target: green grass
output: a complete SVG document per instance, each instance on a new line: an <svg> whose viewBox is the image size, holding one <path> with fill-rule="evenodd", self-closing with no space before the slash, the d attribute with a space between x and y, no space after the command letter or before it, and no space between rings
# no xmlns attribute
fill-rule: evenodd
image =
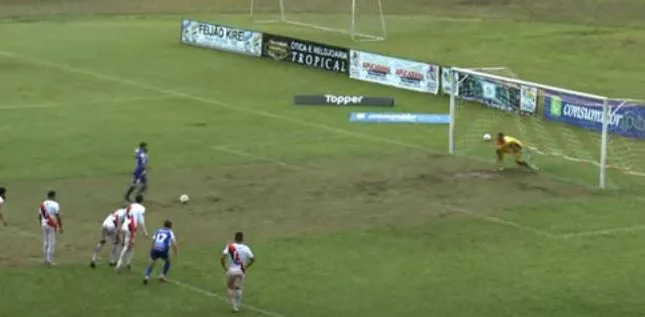
<svg viewBox="0 0 645 317"><path fill-rule="evenodd" d="M215 296L223 294L222 277L215 262L221 248L235 230L244 230L259 260L248 277L245 302L260 310L246 309L242 316L359 316L634 316L642 315L642 242L640 197L623 191L600 192L562 180L592 182L597 169L554 159L542 160L545 173L490 173L490 163L447 156L446 127L355 125L346 122L350 109L294 108L290 99L296 94L329 92L395 96L398 111L444 113L448 107L447 99L351 81L341 76L259 59L187 47L178 45L179 17L67 17L29 23L5 22L0 29L0 112L3 117L0 172L9 191L5 211L11 227L1 228L0 283L4 315L11 316L184 316L217 316L229 313L225 303ZM636 30L585 33L588 27L501 21L460 21L402 16L390 18L391 39L384 43L351 43L342 36L277 25L264 30L444 64L508 67L525 78L595 93L642 97L644 32ZM182 284L140 286L147 244L141 239L134 272L115 276L104 264L93 272L87 265L103 216L117 207L128 178L132 148L143 139L151 145L151 162L148 223L152 228L168 217L174 221L182 250L170 275ZM35 221L36 205L49 187L59 191L67 229L60 239L58 269L41 267L40 231ZM463 116L491 118L488 128L516 128L518 123L482 108L461 106ZM246 17L222 14L217 21L245 26ZM182 192L192 196L191 204L182 207L175 201ZM631 47L620 46L628 38Z"/></svg>

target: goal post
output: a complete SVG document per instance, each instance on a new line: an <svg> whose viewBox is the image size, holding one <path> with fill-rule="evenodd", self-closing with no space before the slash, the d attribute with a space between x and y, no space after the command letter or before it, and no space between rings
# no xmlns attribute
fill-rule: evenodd
<svg viewBox="0 0 645 317"><path fill-rule="evenodd" d="M387 36L387 31L383 8L383 0L250 0L250 15L252 23L281 23L295 26L313 28L321 31L334 32L349 35L353 41L384 41Z"/></svg>
<svg viewBox="0 0 645 317"><path fill-rule="evenodd" d="M645 158L638 152L640 148L645 149L645 103L626 99L616 99L522 80L508 74L501 75L488 69L454 68L444 70L443 79L449 82L443 87L450 96L449 152L453 154L494 162L495 158L492 144L482 141L482 134L502 132L520 139L534 156L534 163L542 168L543 172L574 182L606 188L625 188L638 184L642 186L645 182ZM639 137L630 139L631 132Z"/></svg>

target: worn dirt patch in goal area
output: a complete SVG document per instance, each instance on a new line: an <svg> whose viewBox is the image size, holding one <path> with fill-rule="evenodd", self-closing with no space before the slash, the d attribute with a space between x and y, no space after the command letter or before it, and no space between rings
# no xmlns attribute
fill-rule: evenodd
<svg viewBox="0 0 645 317"><path fill-rule="evenodd" d="M456 172L448 174L442 175L441 174L440 178L446 181L457 181L480 180L490 180L494 179L499 178L499 172L488 170L480 169L478 170L473 170Z"/></svg>

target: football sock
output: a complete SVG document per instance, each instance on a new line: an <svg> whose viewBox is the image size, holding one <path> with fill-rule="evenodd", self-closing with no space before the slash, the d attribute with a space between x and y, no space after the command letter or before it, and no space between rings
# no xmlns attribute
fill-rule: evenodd
<svg viewBox="0 0 645 317"><path fill-rule="evenodd" d="M142 185L138 188L137 195L143 195L147 189L147 185L143 184L145 185Z"/></svg>
<svg viewBox="0 0 645 317"><path fill-rule="evenodd" d="M96 247L92 256L92 262L96 262L98 255L101 251L104 245L105 244L99 243L97 243Z"/></svg>
<svg viewBox="0 0 645 317"><path fill-rule="evenodd" d="M128 252L128 248L124 246L121 251L120 254L116 267L119 268L122 266L123 262L125 259L126 255Z"/></svg>
<svg viewBox="0 0 645 317"><path fill-rule="evenodd" d="M126 263L127 265L131 265L134 255L134 249L133 249L129 251L128 252L126 256Z"/></svg>
<svg viewBox="0 0 645 317"><path fill-rule="evenodd" d="M235 294L235 290L229 289L228 290L228 298L229 302L231 305L235 305L235 299L234 301Z"/></svg>
<svg viewBox="0 0 645 317"><path fill-rule="evenodd" d="M168 259L167 261L165 261L163 269L163 276L167 276L169 271L171 267L171 263Z"/></svg>
<svg viewBox="0 0 645 317"><path fill-rule="evenodd" d="M235 305L238 309L241 305L242 295L242 291L241 289L237 289L236 291L235 289Z"/></svg>
<svg viewBox="0 0 645 317"><path fill-rule="evenodd" d="M145 275L145 279L149 279L150 276L153 270L155 264L154 262L150 264L149 264L147 268L146 267Z"/></svg>
<svg viewBox="0 0 645 317"><path fill-rule="evenodd" d="M135 189L135 187L134 186L130 186L127 191L124 198L125 198L126 201L130 201L130 198Z"/></svg>
<svg viewBox="0 0 645 317"><path fill-rule="evenodd" d="M531 168L531 166L527 163L524 161L516 161L516 164L520 166L526 167L527 168Z"/></svg>
<svg viewBox="0 0 645 317"><path fill-rule="evenodd" d="M121 249L119 244L118 244L113 245L113 246L110 258L110 263L115 263L118 259Z"/></svg>

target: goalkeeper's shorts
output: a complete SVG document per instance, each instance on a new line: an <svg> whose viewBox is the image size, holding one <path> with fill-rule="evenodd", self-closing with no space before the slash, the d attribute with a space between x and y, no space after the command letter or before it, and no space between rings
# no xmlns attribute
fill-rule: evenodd
<svg viewBox="0 0 645 317"><path fill-rule="evenodd" d="M524 148L520 151L516 151L504 153L502 154L508 154L512 155L515 161L518 162L523 162L532 163L533 159L533 155L529 149Z"/></svg>

